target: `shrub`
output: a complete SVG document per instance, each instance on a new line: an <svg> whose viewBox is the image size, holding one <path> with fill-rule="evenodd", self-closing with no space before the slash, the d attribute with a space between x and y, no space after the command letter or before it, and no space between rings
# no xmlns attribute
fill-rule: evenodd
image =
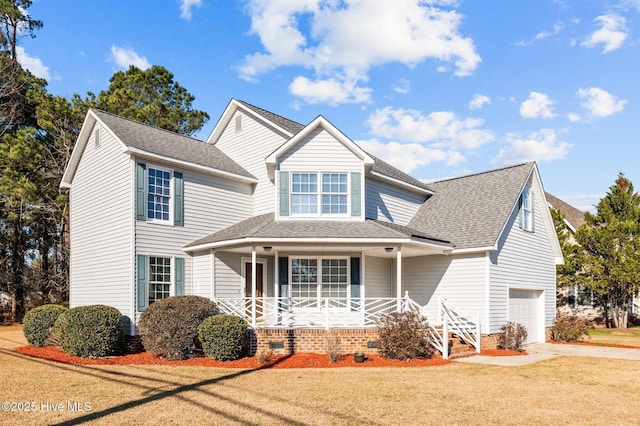
<svg viewBox="0 0 640 426"><path fill-rule="evenodd" d="M174 296L163 299L152 304L142 313L139 323L139 329L145 351L155 353L159 356L177 360L193 357L196 352L201 347L198 338L198 325L207 318L218 313L217 305L212 301L203 297L191 296Z"/></svg>
<svg viewBox="0 0 640 426"><path fill-rule="evenodd" d="M261 349L257 354L257 358L258 364L262 364L265 363L270 362L274 354L272 350L266 349Z"/></svg>
<svg viewBox="0 0 640 426"><path fill-rule="evenodd" d="M54 325L60 314L68 310L68 309L60 305L51 304L47 304L35 308L29 311L25 316L23 320L23 332L27 341L33 346L40 347L50 345L54 345L58 343L55 338Z"/></svg>
<svg viewBox="0 0 640 426"><path fill-rule="evenodd" d="M236 360L244 357L248 354L249 344L249 331L247 322L241 317L230 315L215 315L207 318L202 322L198 328L198 335L201 342L205 355L219 361L225 361Z"/></svg>
<svg viewBox="0 0 640 426"><path fill-rule="evenodd" d="M331 332L327 331L325 336L326 350L328 358L330 363L334 363L339 360L342 352L341 343L340 339L332 334Z"/></svg>
<svg viewBox="0 0 640 426"><path fill-rule="evenodd" d="M522 347L526 340L528 335L526 328L521 324L514 322L508 322L502 326L497 341L497 347L500 349L522 351Z"/></svg>
<svg viewBox="0 0 640 426"><path fill-rule="evenodd" d="M416 358L430 358L433 354L433 349L429 343L425 318L417 313L413 312L394 312L382 316L378 324L379 341L378 346L380 354L387 358L406 360Z"/></svg>
<svg viewBox="0 0 640 426"><path fill-rule="evenodd" d="M116 308L103 305L91 305L73 308L60 314L55 323L55 330L56 336L65 352L71 355L87 358L94 358L117 354L122 351L124 338L122 316Z"/></svg>
<svg viewBox="0 0 640 426"><path fill-rule="evenodd" d="M584 336L588 336L589 322L587 319L574 316L558 317L552 330L552 336L555 341L566 342L575 342L579 340Z"/></svg>

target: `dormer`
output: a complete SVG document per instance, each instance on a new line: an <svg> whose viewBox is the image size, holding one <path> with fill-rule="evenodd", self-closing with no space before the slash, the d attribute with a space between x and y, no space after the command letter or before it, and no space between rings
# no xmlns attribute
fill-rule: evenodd
<svg viewBox="0 0 640 426"><path fill-rule="evenodd" d="M275 202L275 215L277 220L364 220L364 180L366 171L374 165L374 160L365 152L323 117L321 115L267 157L266 162L269 175L275 180L276 187Z"/></svg>

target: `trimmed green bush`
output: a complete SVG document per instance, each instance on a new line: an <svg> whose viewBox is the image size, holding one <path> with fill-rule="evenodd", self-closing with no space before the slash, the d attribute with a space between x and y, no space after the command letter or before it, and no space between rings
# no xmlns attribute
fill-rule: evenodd
<svg viewBox="0 0 640 426"><path fill-rule="evenodd" d="M380 354L384 357L394 359L405 360L417 358L428 358L432 357L434 351L429 342L428 337L428 329L426 323L425 318L416 312L394 312L382 316L378 324L378 330L379 336L378 347Z"/></svg>
<svg viewBox="0 0 640 426"><path fill-rule="evenodd" d="M139 324L139 329L144 347L147 352L155 353L159 356L177 360L191 358L200 347L200 343L198 339L198 326L207 318L218 313L217 305L211 300L198 296L172 296L153 303L142 313Z"/></svg>
<svg viewBox="0 0 640 426"><path fill-rule="evenodd" d="M241 317L230 315L215 315L209 317L202 322L198 328L198 335L201 342L205 355L219 361L225 361L236 360L247 356L249 348L249 332L248 323Z"/></svg>
<svg viewBox="0 0 640 426"><path fill-rule="evenodd" d="M587 319L574 316L557 317L552 332L553 340L561 342L575 342L579 340L584 336L588 336L589 322Z"/></svg>
<svg viewBox="0 0 640 426"><path fill-rule="evenodd" d="M124 338L122 316L118 309L104 305L91 305L72 308L60 314L55 324L55 333L64 351L68 354L85 358L95 358L122 353Z"/></svg>
<svg viewBox="0 0 640 426"><path fill-rule="evenodd" d="M54 326L56 321L60 314L68 310L64 306L53 304L47 304L35 308L27 312L23 320L23 332L27 341L33 346L40 347L50 345L55 345L57 342L55 338Z"/></svg>
<svg viewBox="0 0 640 426"><path fill-rule="evenodd" d="M521 324L514 322L508 322L501 327L497 340L497 347L500 349L522 351L522 347L526 340L528 335L526 328Z"/></svg>

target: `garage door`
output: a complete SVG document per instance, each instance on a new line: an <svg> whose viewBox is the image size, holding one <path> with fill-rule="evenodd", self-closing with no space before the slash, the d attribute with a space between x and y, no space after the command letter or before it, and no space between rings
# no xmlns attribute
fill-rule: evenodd
<svg viewBox="0 0 640 426"><path fill-rule="evenodd" d="M519 323L526 327L528 334L527 343L531 343L540 341L540 323L539 302L541 291L509 289L509 305L508 320Z"/></svg>

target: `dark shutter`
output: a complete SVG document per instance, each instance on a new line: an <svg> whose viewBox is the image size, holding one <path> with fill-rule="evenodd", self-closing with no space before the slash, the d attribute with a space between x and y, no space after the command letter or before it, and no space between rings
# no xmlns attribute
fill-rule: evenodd
<svg viewBox="0 0 640 426"><path fill-rule="evenodd" d="M351 172L351 216L361 216L361 172Z"/></svg>
<svg viewBox="0 0 640 426"><path fill-rule="evenodd" d="M289 216L289 173L287 172L281 171L279 175L279 186L280 184L279 193L280 198L279 203L279 210L280 216Z"/></svg>
<svg viewBox="0 0 640 426"><path fill-rule="evenodd" d="M361 260L359 257L353 257L350 259L351 263L350 267L351 289L351 298L360 298L361 278L361 272L360 268Z"/></svg>
<svg viewBox="0 0 640 426"><path fill-rule="evenodd" d="M184 293L184 267L185 263L183 258L176 257L174 262L175 272L175 296L182 296Z"/></svg>
<svg viewBox="0 0 640 426"><path fill-rule="evenodd" d="M137 310L140 312L144 311L148 306L148 298L147 263L147 256L143 255L137 255L137 295L136 293L137 300Z"/></svg>
<svg viewBox="0 0 640 426"><path fill-rule="evenodd" d="M177 226L184 226L184 187L183 174L180 172L174 172L174 224Z"/></svg>
<svg viewBox="0 0 640 426"><path fill-rule="evenodd" d="M278 271L279 297L288 297L289 293L288 292L288 257L278 257Z"/></svg>
<svg viewBox="0 0 640 426"><path fill-rule="evenodd" d="M136 163L136 220L146 220L146 181L145 176L146 168L145 164L141 163Z"/></svg>

